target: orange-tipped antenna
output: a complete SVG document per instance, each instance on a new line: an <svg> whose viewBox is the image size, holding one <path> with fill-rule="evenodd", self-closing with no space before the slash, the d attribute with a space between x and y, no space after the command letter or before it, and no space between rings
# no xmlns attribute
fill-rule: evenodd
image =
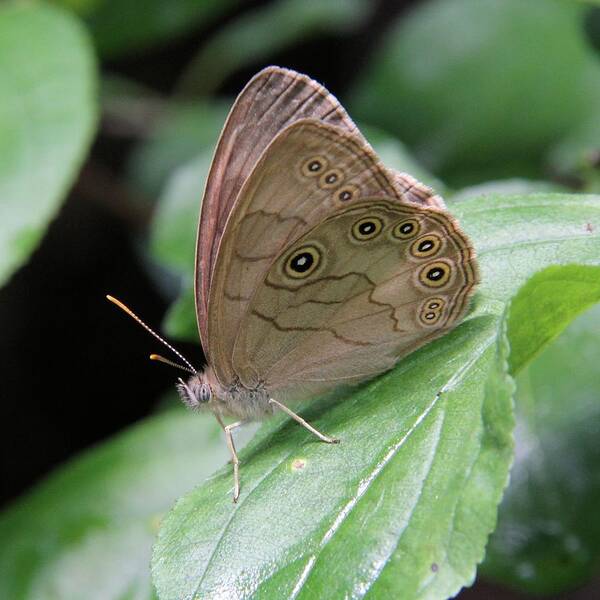
<svg viewBox="0 0 600 600"><path fill-rule="evenodd" d="M106 298L126 313L148 331L152 335L168 348L187 365L190 371L195 374L196 371L187 359L167 342L135 314L135 313L119 300L107 294ZM182 368L180 365L176 365L176 363L171 363ZM162 362L166 362L165 358Z"/></svg>
<svg viewBox="0 0 600 600"><path fill-rule="evenodd" d="M154 361L162 362L163 363L180 369L191 373L195 375L195 371L185 366L183 366L162 356L155 354L151 354L149 358Z"/></svg>

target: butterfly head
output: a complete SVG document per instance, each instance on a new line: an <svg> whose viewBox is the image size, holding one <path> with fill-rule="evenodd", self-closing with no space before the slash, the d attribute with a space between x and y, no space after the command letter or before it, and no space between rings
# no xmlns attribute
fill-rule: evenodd
<svg viewBox="0 0 600 600"><path fill-rule="evenodd" d="M186 382L180 378L176 386L180 396L185 405L192 409L197 410L207 407L213 396L212 388L205 373L199 372L191 376Z"/></svg>

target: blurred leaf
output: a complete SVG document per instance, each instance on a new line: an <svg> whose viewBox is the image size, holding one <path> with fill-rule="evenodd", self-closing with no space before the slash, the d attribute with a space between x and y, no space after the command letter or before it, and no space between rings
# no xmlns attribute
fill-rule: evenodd
<svg viewBox="0 0 600 600"><path fill-rule="evenodd" d="M488 196L493 195L521 195L545 192L561 192L568 191L556 184L544 181L531 180L514 178L487 182L463 188L454 193L450 196L453 202L457 202L471 198L480 197L481 201Z"/></svg>
<svg viewBox="0 0 600 600"><path fill-rule="evenodd" d="M370 126L364 126L361 130L373 147L381 161L389 168L402 172L408 173L423 183L431 187L439 194L444 196L447 192L445 185L437 178L426 170L415 159L405 145L395 138L380 130Z"/></svg>
<svg viewBox="0 0 600 600"><path fill-rule="evenodd" d="M167 336L171 338L197 343L199 343L199 335L196 317L193 278L184 280L182 290L176 301L172 303L168 310L164 320L164 330Z"/></svg>
<svg viewBox="0 0 600 600"><path fill-rule="evenodd" d="M0 284L26 261L39 242L75 177L90 143L96 120L96 75L93 54L85 32L71 16L58 9L42 5L10 3L0 5L0 199Z"/></svg>
<svg viewBox="0 0 600 600"><path fill-rule="evenodd" d="M541 161L549 146L595 113L600 102L600 66L582 31L584 4L559 0L433 0L419 5L390 32L357 88L351 106L357 117L383 127L415 148L419 159L451 183L480 180L484 170L486 179L516 176L539 177Z"/></svg>
<svg viewBox="0 0 600 600"><path fill-rule="evenodd" d="M251 12L243 14L230 24L221 29L208 43L204 45L188 67L179 86L183 93L207 95L215 91L227 77L240 68L252 64L268 61L269 56L297 42L305 42L312 37L328 32L348 29L357 25L370 12L371 4L366 0L278 0Z"/></svg>
<svg viewBox="0 0 600 600"><path fill-rule="evenodd" d="M144 191L147 195L155 197L161 193L168 178L179 167L183 166L200 155L208 154L210 159L226 117L228 107L224 104L212 104L172 105L167 113L158 123L149 140L139 144L132 154L128 171L132 183ZM198 203L202 195L204 183L203 177L198 183L196 198Z"/></svg>
<svg viewBox="0 0 600 600"><path fill-rule="evenodd" d="M556 338L569 323L581 312L600 300L600 268L573 265L552 267L532 277L520 291L517 297L512 303L508 323L511 344L510 365L511 371L514 375L522 368L543 348Z"/></svg>
<svg viewBox="0 0 600 600"><path fill-rule="evenodd" d="M176 171L171 178L159 202L153 223L151 239L151 253L160 263L182 275L181 292L177 300L171 305L165 318L163 329L170 338L180 339L195 342L199 341L195 310L194 291L194 275L195 247L198 217L201 209L202 192L212 157L212 152L205 151L202 155Z"/></svg>
<svg viewBox="0 0 600 600"><path fill-rule="evenodd" d="M567 179L576 179L582 182L582 188L588 192L595 192L600 191L600 113L598 113L571 132L550 151L547 157L548 168L560 176Z"/></svg>
<svg viewBox="0 0 600 600"><path fill-rule="evenodd" d="M50 3L58 5L68 9L76 13L81 16L85 16L95 9L96 9L99 4L106 0L49 0Z"/></svg>
<svg viewBox="0 0 600 600"><path fill-rule="evenodd" d="M600 223L600 198L549 194L464 200L453 209L476 243L484 276L474 313L454 331L408 357L393 371L341 396L343 401L317 403L305 416L319 428L343 440L338 448L315 443L311 435L289 421L268 423L242 456L242 495L236 507L231 505L231 474L228 468L180 500L164 521L153 556L153 576L161 599L231 597L361 597L368 591L375 597L421 598L445 598L472 580L476 563L481 559L486 538L495 521L495 507L505 482L510 455L510 385L504 374L503 314L507 301L534 272L557 261L600 264L599 234L583 231L583 222ZM299 459L304 467L294 468ZM517 322L512 331L520 333Z"/></svg>
<svg viewBox="0 0 600 600"><path fill-rule="evenodd" d="M159 201L153 222L151 236L151 252L166 266L184 275L188 279L192 280L194 275L195 247L198 219L202 204L202 196L206 177L213 154L206 152L175 171L170 179Z"/></svg>
<svg viewBox="0 0 600 600"><path fill-rule="evenodd" d="M201 26L205 27L240 4L239 0L152 0L97 0L90 7L86 7L85 15L99 51L103 57L112 58L122 54L142 50L147 47L170 39L175 36L186 33L195 27Z"/></svg>
<svg viewBox="0 0 600 600"><path fill-rule="evenodd" d="M163 514L175 499L227 460L227 451L213 416L200 417L179 410L167 412L146 421L64 466L0 517L0 597L13 600L59 599L64 600L105 600L127 598L138 600L152 598L149 570L151 545Z"/></svg>
<svg viewBox="0 0 600 600"><path fill-rule="evenodd" d="M483 576L526 592L537 594L555 594L579 586L596 574L600 551L600 520L597 508L600 501L600 447L597 440L600 427L600 379L598 343L600 336L600 305L576 320L548 349L518 375L516 446L516 458L511 477L511 483L500 509L498 528L491 538L482 572Z"/></svg>

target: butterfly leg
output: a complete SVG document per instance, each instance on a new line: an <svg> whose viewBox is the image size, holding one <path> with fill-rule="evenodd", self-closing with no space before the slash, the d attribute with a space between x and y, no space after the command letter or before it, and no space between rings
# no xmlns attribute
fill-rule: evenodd
<svg viewBox="0 0 600 600"><path fill-rule="evenodd" d="M269 401L271 404L277 407L287 414L293 419L312 433L318 438L322 441L328 443L339 443L339 439L330 437L323 434L316 429L300 416L284 405L276 400L271 398Z"/></svg>
<svg viewBox="0 0 600 600"><path fill-rule="evenodd" d="M240 421L227 425L225 425L220 416L215 413L217 420L224 431L227 445L231 454L231 461L233 466L234 482L233 502L236 503L240 494L239 462L239 461L232 434L232 431L242 425L244 421Z"/></svg>

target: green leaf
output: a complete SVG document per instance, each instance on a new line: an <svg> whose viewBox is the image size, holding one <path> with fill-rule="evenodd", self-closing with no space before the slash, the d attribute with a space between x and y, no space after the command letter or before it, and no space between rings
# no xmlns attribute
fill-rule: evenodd
<svg viewBox="0 0 600 600"><path fill-rule="evenodd" d="M548 153L546 159L548 170L565 179L581 183L580 187L587 192L600 192L600 113L596 113L589 119L573 130Z"/></svg>
<svg viewBox="0 0 600 600"><path fill-rule="evenodd" d="M164 331L169 337L198 343L198 330L196 322L194 291L194 264L196 233L198 217L201 207L202 192L212 157L212 152L205 152L176 171L169 181L160 199L153 223L150 249L153 256L160 262L181 275L181 291L177 299L170 307L164 321Z"/></svg>
<svg viewBox="0 0 600 600"><path fill-rule="evenodd" d="M167 114L158 122L149 139L138 145L133 151L128 167L129 176L133 184L143 190L147 195L155 197L162 192L165 185L176 169L183 167L200 155L211 157L220 131L226 117L227 109L224 104L211 103L203 104L198 103L192 106L172 104ZM198 183L197 197L201 198L204 182L203 177Z"/></svg>
<svg viewBox="0 0 600 600"><path fill-rule="evenodd" d="M191 63L184 75L179 87L185 93L207 95L214 92L232 73L246 65L268 61L269 57L296 42L305 42L310 38L326 32L346 30L356 26L370 11L370 3L366 0L278 0L263 7L241 15L237 20L221 29L208 43L203 46Z"/></svg>
<svg viewBox="0 0 600 600"><path fill-rule="evenodd" d="M452 202L458 202L470 198L479 198L479 203L488 196L509 195L523 195L544 192L544 193L568 191L556 184L545 181L514 178L500 180L490 181L460 189L449 196Z"/></svg>
<svg viewBox="0 0 600 600"><path fill-rule="evenodd" d="M356 117L384 128L409 144L426 165L452 183L518 176L540 177L543 160L549 146L561 139L572 129L594 115L600 102L600 65L584 35L583 22L584 4L559 0L433 0L419 5L391 30L351 98L351 108Z"/></svg>
<svg viewBox="0 0 600 600"><path fill-rule="evenodd" d="M552 194L496 196L464 200L452 208L478 248L483 277L477 304L470 317L450 334L408 357L393 371L333 400L324 399L303 413L318 428L343 440L337 448L316 443L310 434L288 420L269 422L242 455L242 493L238 505L231 505L231 473L229 467L181 499L163 523L153 557L153 575L161 600L226 596L245 598L352 596L396 597L415 598L447 598L472 580L491 529L510 463L512 418L503 331L505 306L520 286L537 271L555 262L600 264L598 229L586 230L584 223L600 224L600 197Z"/></svg>
<svg viewBox="0 0 600 600"><path fill-rule="evenodd" d="M39 242L75 177L91 141L96 121L96 72L93 54L86 33L76 20L63 11L40 4L17 4L10 2L0 7L0 284L26 261Z"/></svg>
<svg viewBox="0 0 600 600"><path fill-rule="evenodd" d="M55 599L60 600L106 600L128 598L139 600L153 598L148 570L151 546L163 514L176 498L226 461L227 453L214 418L203 418L178 410L164 413L130 429L64 466L0 517L0 597L17 600Z"/></svg>
<svg viewBox="0 0 600 600"><path fill-rule="evenodd" d="M162 528L153 561L154 580L161 599L232 597L328 597L361 596L368 588L375 597L394 597L401 588L405 598L434 598L450 596L474 576L475 565L483 556L485 541L495 522L495 508L505 482L511 451L510 387L502 372L502 353L497 354L498 319L483 315L467 322L429 350L411 355L397 370L363 387L334 404L314 405L305 416L343 441L336 448L316 443L306 431L287 421L268 426L243 454L242 497L235 507L231 501L231 474L228 469L179 501Z"/></svg>
<svg viewBox="0 0 600 600"><path fill-rule="evenodd" d="M500 509L498 528L491 538L485 562L482 566L482 576L531 594L554 595L582 585L596 574L600 555L600 520L597 509L600 497L598 432L600 428L600 372L599 368L600 306L596 306L578 319L550 346L517 376L517 403L516 458L511 477L511 483Z"/></svg>
<svg viewBox="0 0 600 600"><path fill-rule="evenodd" d="M474 241L482 273L482 282L480 288L489 302L507 302L526 281L537 272L550 265L563 264L600 265L600 210L599 195L558 194L537 194L512 196L492 195L481 198L473 198L450 204L450 209Z"/></svg>
<svg viewBox="0 0 600 600"><path fill-rule="evenodd" d="M542 349L558 336L567 325L580 313L600 300L600 268L573 265L551 267L533 276L521 290L512 303L508 323L511 348L510 363L511 372L515 374L522 368Z"/></svg>
<svg viewBox="0 0 600 600"><path fill-rule="evenodd" d="M443 182L430 173L421 165L415 159L405 145L395 138L380 130L368 125L359 127L363 134L370 142L382 163L387 167L396 171L408 173L423 183L431 187L439 194L443 196L448 192Z"/></svg>

